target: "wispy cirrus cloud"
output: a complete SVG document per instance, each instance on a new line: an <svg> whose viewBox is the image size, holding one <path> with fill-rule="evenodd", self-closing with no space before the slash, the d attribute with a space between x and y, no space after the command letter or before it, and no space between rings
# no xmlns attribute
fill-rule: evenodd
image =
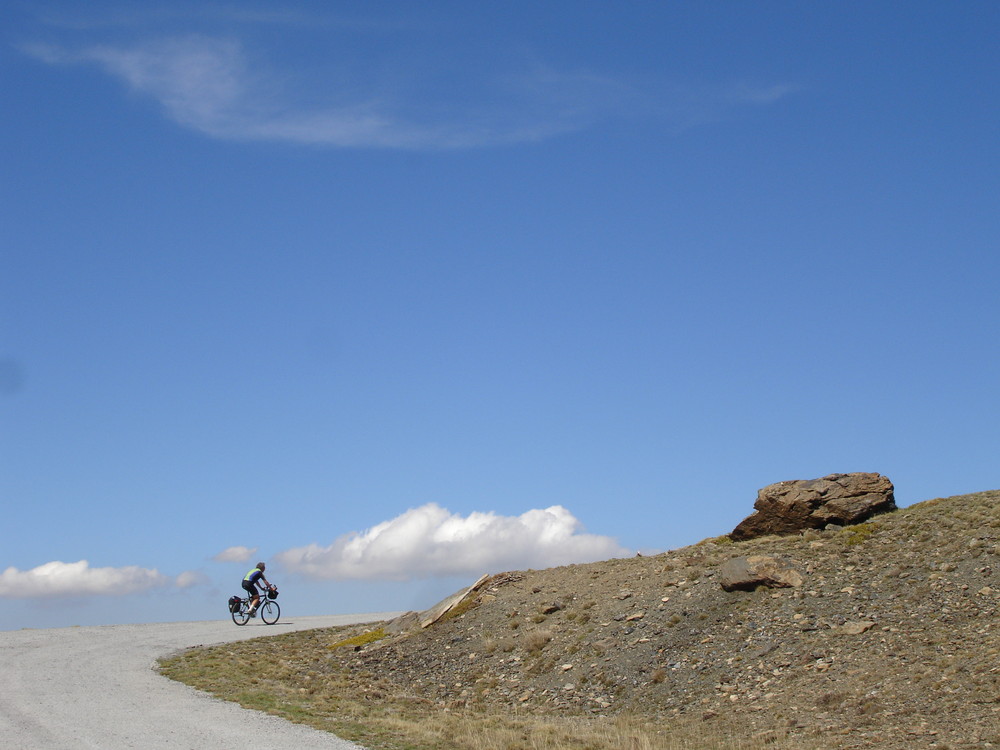
<svg viewBox="0 0 1000 750"><path fill-rule="evenodd" d="M463 518L432 502L413 509L364 531L345 534L326 546L314 544L284 551L276 556L277 561L291 571L319 579L404 580L426 577L477 574L508 569L541 568L631 555L611 537L585 533L580 522L562 505L530 510L518 516L504 516L489 512L475 512Z"/></svg>
<svg viewBox="0 0 1000 750"><path fill-rule="evenodd" d="M725 97L732 105L744 105L748 104L763 105L771 104L801 91L801 86L790 84L774 84L756 85L745 83L741 83L726 89Z"/></svg>
<svg viewBox="0 0 1000 750"><path fill-rule="evenodd" d="M25 52L44 62L52 64L95 63L139 94L151 97L161 105L169 116L180 124L214 135L235 136L253 120L250 110L252 80L241 46L237 41L193 35L156 41L130 46L95 45L76 50L50 45L32 45L24 47Z"/></svg>
<svg viewBox="0 0 1000 750"><path fill-rule="evenodd" d="M438 81L433 86L405 74L406 84L354 85L348 90L325 79L305 87L293 73L278 74L267 61L250 54L241 39L231 36L189 34L125 44L97 44L77 48L49 45L23 46L23 51L48 64L94 64L135 92L158 103L171 121L220 140L277 141L349 148L450 149L535 141L582 129L609 118L641 116L663 119L674 129L687 127L733 107L770 104L794 90L789 86L738 87L717 91L675 91L665 96L592 71L565 71L534 62L516 71L488 75L459 93Z"/></svg>
<svg viewBox="0 0 1000 750"><path fill-rule="evenodd" d="M581 95L586 83L577 76L558 81L548 74L514 95L522 101L429 107L407 102L407 96L381 94L368 96L332 91L326 92L335 105L312 107L299 104L276 83L278 76L261 64L253 65L242 43L236 39L201 35L189 35L125 46L95 45L76 50L49 45L23 46L24 52L48 64L96 64L138 94L152 99L178 124L217 138L239 140L268 140L347 147L420 148L456 148L535 140L579 127L584 118L593 116L598 105L595 97L588 104ZM569 107L567 91L575 92L576 100ZM607 82L600 84L602 100L607 95ZM550 97L548 105L538 104ZM537 91L542 84L548 91Z"/></svg>
<svg viewBox="0 0 1000 750"><path fill-rule="evenodd" d="M0 598L42 598L105 595L126 595L175 584L189 586L193 580L188 576L176 581L154 570L135 566L94 568L85 560L71 563L52 561L28 570L21 570L10 566L0 574Z"/></svg>

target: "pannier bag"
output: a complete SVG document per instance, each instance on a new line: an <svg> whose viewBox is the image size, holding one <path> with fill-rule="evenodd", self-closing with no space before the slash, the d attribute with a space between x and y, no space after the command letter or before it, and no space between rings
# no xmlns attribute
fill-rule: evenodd
<svg viewBox="0 0 1000 750"><path fill-rule="evenodd" d="M240 607L241 599L239 596L231 596L228 601L228 604L230 612L234 613L238 611Z"/></svg>

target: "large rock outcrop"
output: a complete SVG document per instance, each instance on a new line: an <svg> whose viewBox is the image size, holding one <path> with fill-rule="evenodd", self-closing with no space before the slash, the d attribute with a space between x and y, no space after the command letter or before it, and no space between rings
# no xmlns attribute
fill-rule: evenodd
<svg viewBox="0 0 1000 750"><path fill-rule="evenodd" d="M753 513L741 522L729 535L733 540L740 541L767 535L790 535L812 528L823 528L829 524L848 525L860 523L875 515L896 509L893 486L888 478L876 473L830 474L819 479L786 481L770 485L759 490Z"/></svg>

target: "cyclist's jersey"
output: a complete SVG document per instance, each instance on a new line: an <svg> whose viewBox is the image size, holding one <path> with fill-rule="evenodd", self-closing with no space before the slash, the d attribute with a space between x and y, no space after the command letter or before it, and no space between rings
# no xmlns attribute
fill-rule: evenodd
<svg viewBox="0 0 1000 750"><path fill-rule="evenodd" d="M264 572L257 568L254 568L246 574L243 580L251 583L252 584L256 584Z"/></svg>

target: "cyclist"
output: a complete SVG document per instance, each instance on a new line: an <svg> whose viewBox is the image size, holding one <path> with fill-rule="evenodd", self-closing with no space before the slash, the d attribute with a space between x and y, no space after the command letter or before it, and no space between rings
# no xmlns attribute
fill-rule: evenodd
<svg viewBox="0 0 1000 750"><path fill-rule="evenodd" d="M250 607L250 617L256 617L256 611L260 603L260 595L257 588L262 580L269 590L273 590L274 586L268 582L264 575L264 571L266 568L265 562L258 562L255 567L247 573L242 582L242 588L248 592L251 598Z"/></svg>

